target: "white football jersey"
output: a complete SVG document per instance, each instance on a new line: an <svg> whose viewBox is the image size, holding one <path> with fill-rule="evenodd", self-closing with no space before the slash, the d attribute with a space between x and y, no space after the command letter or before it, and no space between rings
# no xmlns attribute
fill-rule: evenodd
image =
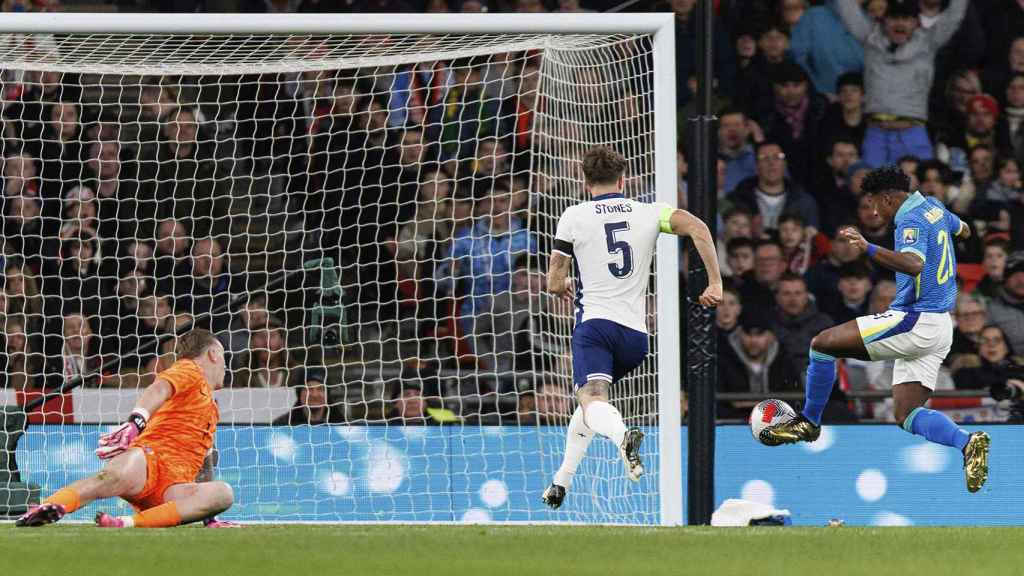
<svg viewBox="0 0 1024 576"><path fill-rule="evenodd" d="M562 215L557 225L555 251L573 257L576 270L576 318L578 323L591 319L606 319L646 334L646 294L650 276L651 265L660 231L660 216L669 205L662 203L644 203L624 198L621 194L607 194L568 208ZM571 244L571 254L566 252Z"/></svg>

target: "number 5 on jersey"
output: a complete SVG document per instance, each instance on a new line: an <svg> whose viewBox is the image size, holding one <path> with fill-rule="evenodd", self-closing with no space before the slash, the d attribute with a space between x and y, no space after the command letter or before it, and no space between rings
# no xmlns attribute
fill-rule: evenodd
<svg viewBox="0 0 1024 576"><path fill-rule="evenodd" d="M622 258L622 265L612 262L607 265L609 270L614 277L619 278L625 278L629 276L633 270L633 258L632 247L624 240L615 239L618 232L629 230L629 223L624 221L604 223L607 247L610 254L620 253Z"/></svg>

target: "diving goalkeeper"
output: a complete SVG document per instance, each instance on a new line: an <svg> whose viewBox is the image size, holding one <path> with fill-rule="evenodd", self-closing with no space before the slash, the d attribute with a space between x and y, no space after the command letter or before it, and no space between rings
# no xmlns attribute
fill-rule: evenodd
<svg viewBox="0 0 1024 576"><path fill-rule="evenodd" d="M202 329L194 329L179 337L175 351L177 360L171 367L157 375L155 381L142 393L128 421L114 431L102 436L95 454L106 462L99 473L60 489L18 519L16 526L31 527L53 523L96 499L120 497L130 503L137 511L134 516L117 517L101 512L94 518L98 526L116 528L150 528L174 526L207 519L228 509L233 504L233 490L227 483L219 481L194 482L212 448L219 414L212 392L223 385L225 370L224 348L212 333Z"/></svg>

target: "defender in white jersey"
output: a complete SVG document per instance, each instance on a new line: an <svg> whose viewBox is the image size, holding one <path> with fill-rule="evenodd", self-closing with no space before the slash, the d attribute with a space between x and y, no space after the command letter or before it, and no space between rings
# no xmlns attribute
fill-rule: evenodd
<svg viewBox="0 0 1024 576"><path fill-rule="evenodd" d="M626 160L619 154L605 147L597 147L586 153L583 162L585 187L592 200L568 208L559 219L548 272L548 290L557 295L575 299L576 321L572 338L573 379L579 404L570 420L563 463L541 499L554 510L561 506L572 479L595 433L605 436L618 446L630 479L637 482L644 472L639 452L644 434L637 428L626 429L619 411L608 402L610 384L618 381L641 364L648 351L648 336L646 332L646 295L651 263L659 234L666 233L691 237L708 273L709 285L700 298L700 304L713 307L722 301L722 284L714 242L706 225L688 212L658 203L652 204L626 199L622 193ZM574 292L569 276L570 264L575 268L576 284Z"/></svg>

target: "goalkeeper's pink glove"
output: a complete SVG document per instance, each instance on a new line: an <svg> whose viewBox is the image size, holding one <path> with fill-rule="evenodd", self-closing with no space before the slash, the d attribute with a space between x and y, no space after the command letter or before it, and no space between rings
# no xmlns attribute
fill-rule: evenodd
<svg viewBox="0 0 1024 576"><path fill-rule="evenodd" d="M102 435L99 440L99 447L95 451L96 456L104 460L112 458L126 451L130 445L142 432L145 428L149 418L148 412L143 408L135 408L131 414L128 420L112 432Z"/></svg>

